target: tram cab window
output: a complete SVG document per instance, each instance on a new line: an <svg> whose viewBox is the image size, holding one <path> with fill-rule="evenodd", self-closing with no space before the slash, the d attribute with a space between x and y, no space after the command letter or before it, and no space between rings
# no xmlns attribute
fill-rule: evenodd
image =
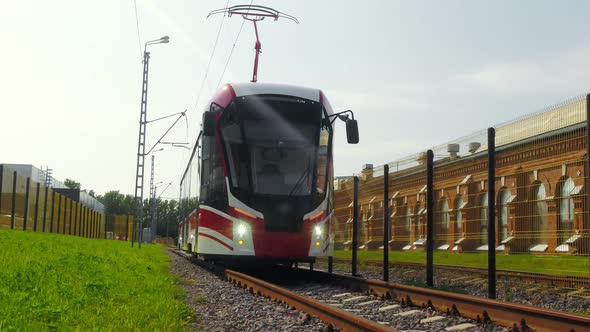
<svg viewBox="0 0 590 332"><path fill-rule="evenodd" d="M214 136L212 137L204 136L203 139L202 164L201 171L201 191L200 195L201 199L201 204L210 206L219 209L223 211L226 204L227 197L225 192L224 175L219 152Z"/></svg>
<svg viewBox="0 0 590 332"><path fill-rule="evenodd" d="M221 119L221 136L228 162L228 168L232 193L248 201L250 193L261 195L296 196L311 195L314 182L318 132L320 116L317 104L299 99L270 96L237 99L226 109L233 115Z"/></svg>

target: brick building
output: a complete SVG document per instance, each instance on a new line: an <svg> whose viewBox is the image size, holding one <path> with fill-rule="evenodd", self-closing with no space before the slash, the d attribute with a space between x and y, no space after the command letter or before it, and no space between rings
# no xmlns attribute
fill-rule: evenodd
<svg viewBox="0 0 590 332"><path fill-rule="evenodd" d="M496 126L496 251L506 253L567 253L590 254L585 185L587 159L586 138L586 99L581 97L536 113ZM488 204L487 181L487 137L484 131L463 139L434 148L434 249L452 252L472 251L487 251ZM383 167L364 166L359 178L359 249L377 249L383 247L383 204L389 205L390 235L389 245L392 250L422 250L426 243L426 153L421 153L390 164L389 202L383 202ZM352 236L352 179L336 178L335 190L336 248L350 248Z"/></svg>

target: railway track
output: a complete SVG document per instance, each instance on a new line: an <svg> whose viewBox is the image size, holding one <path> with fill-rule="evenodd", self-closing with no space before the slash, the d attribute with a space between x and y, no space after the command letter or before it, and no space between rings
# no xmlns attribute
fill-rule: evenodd
<svg viewBox="0 0 590 332"><path fill-rule="evenodd" d="M556 275L538 273L501 270L496 270L498 280L503 279L515 280L529 282L574 289L579 289L581 288L590 289L590 277L580 276ZM468 267L447 265L435 265L434 270L443 271L474 274L487 279L488 272L487 268ZM425 264L421 263L399 262L390 262L390 268L399 268L421 270L425 270ZM371 260L359 261L359 265L363 265L382 269L383 265L383 261ZM333 258L334 264L351 264L351 259ZM327 264L327 259L321 262Z"/></svg>
<svg viewBox="0 0 590 332"><path fill-rule="evenodd" d="M346 331L380 331L409 330L478 331L482 330L527 331L590 331L590 318L523 305L519 305L429 289L395 284L374 280L300 269L277 268L270 271L252 271L242 272L218 267L212 267L224 275L229 281L254 293L272 298L285 303ZM176 253L197 262L191 255L176 251ZM506 327L501 329L494 325Z"/></svg>

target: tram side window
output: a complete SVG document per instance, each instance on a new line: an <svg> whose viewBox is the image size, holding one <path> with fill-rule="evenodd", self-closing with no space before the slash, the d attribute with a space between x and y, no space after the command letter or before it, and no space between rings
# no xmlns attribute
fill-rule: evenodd
<svg viewBox="0 0 590 332"><path fill-rule="evenodd" d="M225 212L225 208L227 204L227 198L225 190L225 180L219 152L215 139L215 137L209 137L205 136L203 139L202 166L201 171L201 203L208 206L218 209Z"/></svg>
<svg viewBox="0 0 590 332"><path fill-rule="evenodd" d="M316 185L316 194L314 197L314 207L322 201L325 196L325 192L328 178L330 176L329 157L330 152L329 149L331 132L330 128L325 121L329 121L325 117L325 112L322 112L322 117L320 125L319 144L317 152L317 162Z"/></svg>

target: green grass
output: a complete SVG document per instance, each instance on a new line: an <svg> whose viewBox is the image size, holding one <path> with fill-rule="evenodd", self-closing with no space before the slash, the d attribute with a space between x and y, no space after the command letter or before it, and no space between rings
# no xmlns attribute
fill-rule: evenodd
<svg viewBox="0 0 590 332"><path fill-rule="evenodd" d="M169 259L162 246L144 245L141 250L131 248L128 242L105 240L94 240L55 234L0 230L0 330L23 330L32 331L53 329L66 330L184 330L190 320L191 311L184 303L184 293L178 284L179 280L169 274Z"/></svg>
<svg viewBox="0 0 590 332"><path fill-rule="evenodd" d="M508 255L496 254L497 269L502 270L507 270L561 275L582 276L590 276L590 257L579 256L518 254ZM434 264L438 264L453 265L471 267L487 267L487 261L488 257L486 253L456 253L438 252L434 251ZM391 262L405 262L426 263L426 253L414 251L389 251L389 258ZM383 255L382 251L358 251L357 255L360 263L367 260L382 260ZM343 258L351 258L351 251L334 251L334 257Z"/></svg>

